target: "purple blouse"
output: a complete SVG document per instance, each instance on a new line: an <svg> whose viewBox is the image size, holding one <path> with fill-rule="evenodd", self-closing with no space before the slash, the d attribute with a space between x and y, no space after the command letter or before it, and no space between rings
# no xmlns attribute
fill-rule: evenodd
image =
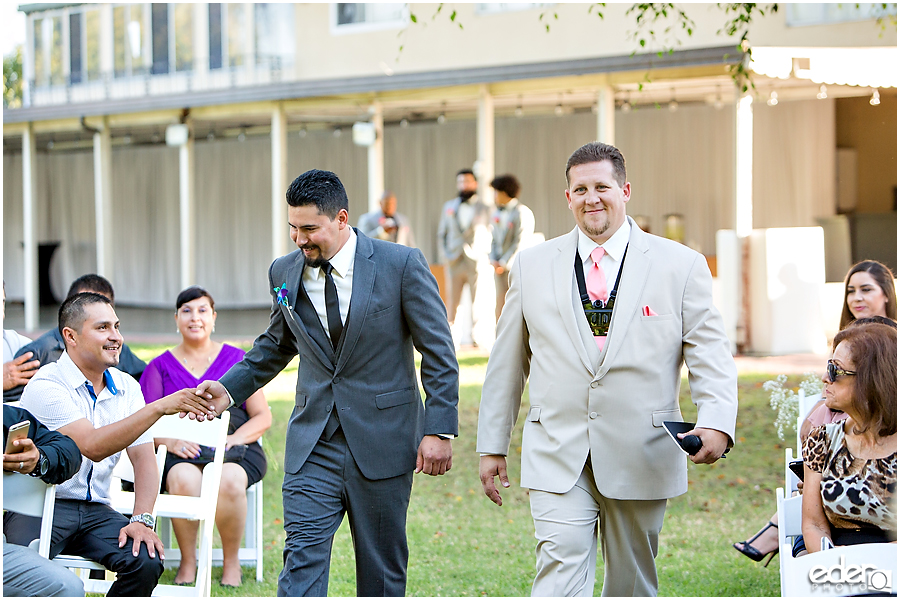
<svg viewBox="0 0 900 600"><path fill-rule="evenodd" d="M204 380L217 380L222 376L234 365L241 361L245 353L242 349L224 343L219 353L207 370L198 378L194 377L186 367L168 350L151 361L147 366L140 379L140 383L145 402L149 403L185 388L195 388Z"/></svg>

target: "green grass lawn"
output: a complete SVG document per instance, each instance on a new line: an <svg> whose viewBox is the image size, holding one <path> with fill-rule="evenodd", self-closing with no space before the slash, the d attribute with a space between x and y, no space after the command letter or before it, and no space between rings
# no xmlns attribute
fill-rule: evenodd
<svg viewBox="0 0 900 600"><path fill-rule="evenodd" d="M460 354L460 436L454 443L453 469L443 477L416 476L407 522L410 554L407 593L411 596L528 596L534 572L534 539L527 494L518 487L522 417L513 436L509 463L512 488L503 491L504 505L496 508L481 492L475 443L478 407L487 358L476 354ZM775 512L774 489L781 484L784 443L779 440L772 424L775 418L761 384L774 375L746 375L739 379L738 444L725 458L714 465L689 465L689 493L669 501L657 561L661 596L777 596L779 592L778 560L765 569L731 549L732 542L748 538ZM255 582L252 569L244 568L244 584L237 592L220 587L221 568L214 568L212 596L275 596L284 540L281 490L284 444L288 419L292 409L296 367L294 363L271 384L267 397L273 413L273 425L263 440L270 467L264 482L264 582ZM334 540L329 592L330 596L355 596L355 576L352 544L346 519ZM692 421L696 415L685 380L682 386L681 405L685 420ZM135 348L140 357L149 359L163 351L161 347ZM595 594L601 593L602 563L598 564ZM164 584L174 579L174 568L162 575ZM794 377L786 384L795 387L800 377Z"/></svg>

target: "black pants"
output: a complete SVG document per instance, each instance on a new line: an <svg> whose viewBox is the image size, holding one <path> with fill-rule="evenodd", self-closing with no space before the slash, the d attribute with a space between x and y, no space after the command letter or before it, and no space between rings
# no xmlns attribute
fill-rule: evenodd
<svg viewBox="0 0 900 600"><path fill-rule="evenodd" d="M132 555L132 540L127 541L123 548L119 548L118 541L120 530L128 524L128 519L107 505L95 502L58 499L55 505L50 551L50 558L62 553L76 555L95 561L117 574L117 579L110 588L107 596L149 597L164 570L164 566L158 552L154 559L149 556L146 546L142 543L138 556ZM25 545L39 536L40 521L34 518L8 512L3 523L8 542Z"/></svg>

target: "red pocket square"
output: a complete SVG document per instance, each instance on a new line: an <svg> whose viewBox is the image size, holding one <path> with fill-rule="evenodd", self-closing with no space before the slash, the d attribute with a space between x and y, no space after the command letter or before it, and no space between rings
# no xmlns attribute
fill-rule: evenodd
<svg viewBox="0 0 900 600"><path fill-rule="evenodd" d="M656 312L654 311L648 305L643 307L642 312L644 317L653 316L658 316Z"/></svg>

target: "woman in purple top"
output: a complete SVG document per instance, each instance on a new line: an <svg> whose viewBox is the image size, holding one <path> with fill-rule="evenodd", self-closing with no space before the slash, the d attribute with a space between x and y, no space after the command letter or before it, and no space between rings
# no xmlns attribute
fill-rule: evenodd
<svg viewBox="0 0 900 600"><path fill-rule="evenodd" d="M223 569L222 586L241 586L241 570L238 554L245 526L247 506L245 489L264 478L267 461L258 440L271 424L271 414L263 393L260 389L242 405L231 407L229 431L226 440L226 451L215 519L223 545ZM176 325L183 338L182 343L157 357L149 363L140 380L145 401L149 403L183 388L195 388L203 379L217 379L243 358L244 351L233 346L212 341L209 337L214 330L216 315L213 298L205 289L194 286L181 292L176 301ZM213 451L190 441L156 437L155 443L167 445L168 453L162 477L162 490L181 495L200 496L202 468L213 459ZM196 552L197 522L173 518L172 523L181 553L181 562L174 581L178 585L190 585L196 578Z"/></svg>

